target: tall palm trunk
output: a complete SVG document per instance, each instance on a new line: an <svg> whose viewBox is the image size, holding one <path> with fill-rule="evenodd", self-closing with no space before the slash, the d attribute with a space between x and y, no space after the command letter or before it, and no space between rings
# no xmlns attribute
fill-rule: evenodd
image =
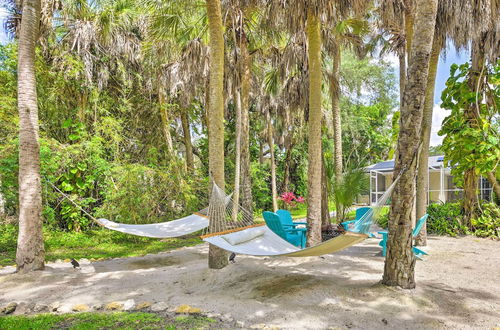
<svg viewBox="0 0 500 330"><path fill-rule="evenodd" d="M422 125L422 145L418 165L418 169L416 187L416 218L419 219L424 216L427 210L428 194L428 187L429 175L428 164L430 141L432 122L434 99L434 95L436 75L442 44L438 37L434 36L434 39L431 52L429 64L429 70L425 95ZM416 239L416 244L422 246L426 246L426 225L425 223Z"/></svg>
<svg viewBox="0 0 500 330"><path fill-rule="evenodd" d="M307 16L307 27L309 74L309 117L308 156L308 197L307 220L309 227L307 241L308 246L313 246L321 242L321 164L322 152L321 129L322 114L321 105L321 86L322 82L321 59L321 45L320 22L319 18L313 8L309 8Z"/></svg>
<svg viewBox="0 0 500 330"><path fill-rule="evenodd" d="M208 21L208 27L210 40L209 44L210 48L210 67L208 121L209 149L209 170L213 181L223 190L225 186L224 173L224 102L223 89L224 67L224 47L223 30L220 0L206 0ZM209 268L216 269L220 269L228 265L228 261L227 252L214 245L209 245ZM218 229L224 229L224 219L220 214L225 214L223 210L217 210L211 207L210 222L209 228L212 233Z"/></svg>
<svg viewBox="0 0 500 330"><path fill-rule="evenodd" d="M236 125L235 130L236 131L235 152L235 175L234 180L233 203L232 218L234 222L236 222L238 213L239 206L240 186L240 181L241 147L241 110L242 106L241 101L241 95L240 90L237 86L234 93L235 95Z"/></svg>
<svg viewBox="0 0 500 330"><path fill-rule="evenodd" d="M184 138L184 143L186 154L186 167L189 172L190 172L194 169L193 150L192 142L191 138L189 120L189 116L187 110L185 111L181 111L181 120Z"/></svg>
<svg viewBox="0 0 500 330"><path fill-rule="evenodd" d="M340 95L340 86L339 81L341 56L340 45L337 44L336 49L333 55L333 62L332 71L330 77L330 91L332 107L332 117L334 137L334 154L335 178L338 184L342 183L343 167L342 135L341 124ZM339 223L341 219L341 212L336 212L336 219ZM336 200L336 210L340 210L341 206Z"/></svg>
<svg viewBox="0 0 500 330"><path fill-rule="evenodd" d="M35 49L39 29L41 6L40 0L24 0L18 47L18 86L19 132L19 229L16 258L17 271L23 273L44 268L44 258L45 254L42 231L42 218L41 214L42 206L40 164L39 129L35 69Z"/></svg>
<svg viewBox="0 0 500 330"><path fill-rule="evenodd" d="M271 178L272 198L273 210L275 213L278 209L277 197L276 174L275 156L274 149L274 140L272 123L270 114L268 109L267 116L267 134L269 150L270 154L271 170Z"/></svg>
<svg viewBox="0 0 500 330"><path fill-rule="evenodd" d="M325 165L325 161L324 156L322 156L321 163L322 167L321 168L321 219L322 227L330 224L330 218L328 200L328 194L327 179Z"/></svg>
<svg viewBox="0 0 500 330"><path fill-rule="evenodd" d="M462 225L470 228L472 218L474 218L479 203L478 199L477 190L479 181L474 166L464 171L464 196L462 205L463 213ZM471 63L471 68L468 83L470 90L474 92L478 89L479 77L484 66L485 59L484 56L484 44L483 33L480 36L472 41ZM476 113L476 102L470 104L464 113L465 119L470 127L478 127L478 119Z"/></svg>
<svg viewBox="0 0 500 330"><path fill-rule="evenodd" d="M241 150L241 181L242 203L243 208L250 214L253 215L253 207L252 188L250 166L250 150L249 111L250 75L251 59L248 52L248 44L245 33L243 32L240 42L241 72Z"/></svg>
<svg viewBox="0 0 500 330"><path fill-rule="evenodd" d="M158 93L160 111L160 115L162 123L162 128L165 138L167 150L170 157L173 153L173 143L170 131L170 122L167 105L166 99L165 92L162 87L160 87Z"/></svg>
<svg viewBox="0 0 500 330"><path fill-rule="evenodd" d="M412 251L412 213L414 202L414 196L416 169L418 158L418 153L426 84L435 25L437 8L437 0L421 0L417 6L415 22L415 31L410 55L408 80L404 90L403 101L400 123L400 130L398 140L398 154L395 160L394 175L401 175L391 197L392 201L391 205L389 223L389 232L387 246L387 252L382 283L388 285L409 288L415 288L414 271L415 257Z"/></svg>

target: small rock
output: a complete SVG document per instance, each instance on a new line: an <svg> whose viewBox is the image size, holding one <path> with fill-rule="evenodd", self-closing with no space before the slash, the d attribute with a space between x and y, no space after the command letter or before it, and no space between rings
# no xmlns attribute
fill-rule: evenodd
<svg viewBox="0 0 500 330"><path fill-rule="evenodd" d="M193 307L184 304L179 306L178 306L175 311L178 314L201 314L201 309Z"/></svg>
<svg viewBox="0 0 500 330"><path fill-rule="evenodd" d="M77 312L86 312L90 310L90 307L88 305L84 304L77 304L72 307L72 311Z"/></svg>
<svg viewBox="0 0 500 330"><path fill-rule="evenodd" d="M111 302L107 304L106 303L105 310L118 310L118 311L123 309L123 304L119 302Z"/></svg>
<svg viewBox="0 0 500 330"><path fill-rule="evenodd" d="M13 314L18 315L23 315L32 313L35 306L35 303L28 303L22 302L18 304Z"/></svg>
<svg viewBox="0 0 500 330"><path fill-rule="evenodd" d="M135 301L133 299L130 299L126 300L123 304L123 309L124 311L128 311L133 310L135 305Z"/></svg>
<svg viewBox="0 0 500 330"><path fill-rule="evenodd" d="M44 313L49 311L49 306L41 304L36 304L33 310L36 313Z"/></svg>
<svg viewBox="0 0 500 330"><path fill-rule="evenodd" d="M18 305L16 302L11 302L6 306L0 309L0 314L9 315L7 314L12 314L16 309Z"/></svg>
<svg viewBox="0 0 500 330"><path fill-rule="evenodd" d="M59 310L57 309L60 308L61 304L61 303L57 301L52 303L49 306L49 311L55 312Z"/></svg>
<svg viewBox="0 0 500 330"><path fill-rule="evenodd" d="M153 303L145 301L147 302L142 302L136 305L135 310L142 310L148 308L152 306L152 304Z"/></svg>
<svg viewBox="0 0 500 330"><path fill-rule="evenodd" d="M236 322L237 326L244 328L245 326L245 322L241 321L238 321Z"/></svg>
<svg viewBox="0 0 500 330"><path fill-rule="evenodd" d="M96 311L99 311L103 309L104 307L104 305L102 304L96 304L92 306L92 309Z"/></svg>
<svg viewBox="0 0 500 330"><path fill-rule="evenodd" d="M221 315L222 314L216 313L206 313L206 315L205 313L206 317L216 319L220 319Z"/></svg>
<svg viewBox="0 0 500 330"><path fill-rule="evenodd" d="M154 312L158 312L166 310L168 307L168 305L164 302L160 302L156 303L151 306L151 310Z"/></svg>
<svg viewBox="0 0 500 330"><path fill-rule="evenodd" d="M388 325L388 323L387 319L384 318L381 320L382 322L383 323L386 325Z"/></svg>
<svg viewBox="0 0 500 330"><path fill-rule="evenodd" d="M231 322L233 321L233 317L232 319L231 315L227 314L222 314L224 315L221 315L220 319L222 320L220 321L227 322Z"/></svg>
<svg viewBox="0 0 500 330"><path fill-rule="evenodd" d="M69 304L62 304L57 308L57 312L62 313L70 313L74 310L72 310L72 306Z"/></svg>
<svg viewBox="0 0 500 330"><path fill-rule="evenodd" d="M63 261L64 263L68 263L72 260L68 259L64 259Z"/></svg>

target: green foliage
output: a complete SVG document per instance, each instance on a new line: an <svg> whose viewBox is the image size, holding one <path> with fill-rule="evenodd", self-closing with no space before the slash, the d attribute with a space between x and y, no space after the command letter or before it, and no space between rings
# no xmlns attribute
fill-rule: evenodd
<svg viewBox="0 0 500 330"><path fill-rule="evenodd" d="M123 312L114 312L112 313L89 313L67 314L58 315L52 314L42 314L30 316L8 316L0 318L0 328L7 330L19 330L38 329L42 330L57 329L201 329L218 322L213 319L201 316L191 316L163 317L156 314L136 312L131 313Z"/></svg>
<svg viewBox="0 0 500 330"><path fill-rule="evenodd" d="M481 204L477 217L472 220L472 229L461 226L459 221L462 216L461 211L461 202L453 202L451 203L437 203L429 205L427 211L429 215L427 223L427 229L429 233L434 234L455 236L461 234L471 234L480 237L500 237L500 207L493 203L485 203Z"/></svg>
<svg viewBox="0 0 500 330"><path fill-rule="evenodd" d="M428 205L427 212L429 215L427 222L427 232L431 234L446 235L455 236L464 232L464 228L461 227L459 220L461 216L461 207L459 202L450 202L446 203L435 203Z"/></svg>
<svg viewBox="0 0 500 330"><path fill-rule="evenodd" d="M483 203L481 206L481 214L474 218L471 223L474 230L474 235L481 237L493 237L500 238L500 206L493 203Z"/></svg>
<svg viewBox="0 0 500 330"><path fill-rule="evenodd" d="M444 119L439 135L445 135L443 142L442 149L445 153L445 164L451 168L451 172L458 186L463 186L463 175L467 169L474 168L477 175L484 175L489 172L494 171L500 162L500 138L498 134L500 127L498 104L500 99L500 61L494 65L486 68L484 75L486 82L480 82L481 89L478 93L470 88L469 77L475 73L471 71L469 62L459 66L455 64L451 66L450 77L447 81L441 97L442 103L441 107L451 111L450 115Z"/></svg>
<svg viewBox="0 0 500 330"><path fill-rule="evenodd" d="M58 259L66 259L73 258L102 259L122 257L142 256L151 253L157 253L185 246L190 246L200 244L201 240L195 235L178 238L164 239L160 240L152 238L142 237L129 235L105 229L88 230L83 232L69 232L44 228L44 238L47 261L54 261ZM15 259L17 240L17 226L13 225L0 225L0 266L12 265L15 263Z"/></svg>
<svg viewBox="0 0 500 330"><path fill-rule="evenodd" d="M369 182L365 172L361 170L350 170L344 174L339 181L336 176L331 183L329 190L335 202L340 205L340 209L337 211L340 216L340 221L344 221L346 219L347 213L358 197L363 191L366 191Z"/></svg>
<svg viewBox="0 0 500 330"><path fill-rule="evenodd" d="M182 216L191 211L197 211L209 203L207 199L200 200L196 194L208 190L207 182L197 181L194 185L179 178L176 172L180 170L175 162L167 168L157 169L137 164L132 164L114 167L110 172L105 185L102 190L105 197L102 205L97 212L97 216L108 217L124 223L145 223L158 222L163 219L173 219ZM197 186L198 191L194 190L193 186Z"/></svg>

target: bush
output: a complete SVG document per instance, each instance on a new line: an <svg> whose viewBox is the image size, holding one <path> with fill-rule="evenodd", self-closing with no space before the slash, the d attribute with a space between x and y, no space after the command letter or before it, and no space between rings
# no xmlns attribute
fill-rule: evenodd
<svg viewBox="0 0 500 330"><path fill-rule="evenodd" d="M500 238L500 207L493 203L485 203L481 204L479 213L476 218L471 221L472 228L466 228L459 223L462 216L461 209L461 202L449 202L447 203L438 203L430 204L427 209L429 216L427 222L427 232L430 234L454 236L464 234L469 234L482 237ZM388 212L381 215L377 220L377 224L383 228L387 228L389 216Z"/></svg>
<svg viewBox="0 0 500 330"><path fill-rule="evenodd" d="M427 209L427 212L429 215L427 222L427 229L428 233L440 235L446 235L455 236L466 232L466 229L462 228L459 222L461 215L461 206L459 202L450 202L448 203L438 203L430 204Z"/></svg>
<svg viewBox="0 0 500 330"><path fill-rule="evenodd" d="M473 232L474 235L480 237L493 237L500 238L500 207L493 203L485 203L481 205L481 214L476 218L472 220Z"/></svg>

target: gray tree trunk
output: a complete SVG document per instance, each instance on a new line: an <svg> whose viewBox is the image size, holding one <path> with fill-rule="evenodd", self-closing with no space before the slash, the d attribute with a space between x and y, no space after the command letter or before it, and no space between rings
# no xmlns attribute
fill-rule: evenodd
<svg viewBox="0 0 500 330"><path fill-rule="evenodd" d="M194 168L193 149L190 131L189 118L189 116L187 110L185 111L181 111L181 120L184 138L184 142L186 154L186 167L189 172L191 172Z"/></svg>
<svg viewBox="0 0 500 330"><path fill-rule="evenodd" d="M442 46L442 42L435 36L430 57L429 70L424 105L424 109L422 123L422 142L421 153L419 158L417 179L416 186L416 219L419 219L426 214L427 210L428 194L428 184L429 178L428 163L433 111L434 101L435 82L440 53ZM416 245L425 246L427 241L426 223L425 222L419 234L416 239Z"/></svg>
<svg viewBox="0 0 500 330"><path fill-rule="evenodd" d="M251 172L250 149L249 112L249 98L251 73L250 69L251 63L250 64L251 59L248 52L248 44L245 33L242 33L242 37L240 43L242 67L241 74L241 182L242 204L243 208L251 215L253 215L253 204L252 189Z"/></svg>
<svg viewBox="0 0 500 330"><path fill-rule="evenodd" d="M334 152L335 178L337 183L341 185L343 173L343 161L342 138L341 113L340 104L340 70L341 54L340 45L337 44L333 59L332 71L330 77L330 91L332 107L332 118L334 138ZM336 212L336 220L338 224L341 220L342 212ZM341 205L336 201L336 210L341 210Z"/></svg>
<svg viewBox="0 0 500 330"><path fill-rule="evenodd" d="M271 170L271 186L272 198L273 212L276 212L278 209L277 196L276 173L275 157L274 148L274 142L273 129L270 114L268 110L267 115L267 133L269 150L270 154Z"/></svg>
<svg viewBox="0 0 500 330"><path fill-rule="evenodd" d="M18 47L18 89L19 130L19 230L16 257L17 271L21 273L44 269L44 259L45 253L44 249L41 212L42 208L39 133L37 98L35 70L35 50L40 21L41 7L41 0L24 0Z"/></svg>
<svg viewBox="0 0 500 330"><path fill-rule="evenodd" d="M421 126L425 96L425 92L437 10L437 0L422 0L417 3L415 22L415 31L412 43L409 65L408 78L404 91L397 150L398 154L395 163L394 176L402 174L392 194L389 222L389 232L387 246L387 252L382 283L392 286L399 286L403 288L415 288L414 271L415 257L412 251L412 212L415 199L414 195L416 170L420 140Z"/></svg>

